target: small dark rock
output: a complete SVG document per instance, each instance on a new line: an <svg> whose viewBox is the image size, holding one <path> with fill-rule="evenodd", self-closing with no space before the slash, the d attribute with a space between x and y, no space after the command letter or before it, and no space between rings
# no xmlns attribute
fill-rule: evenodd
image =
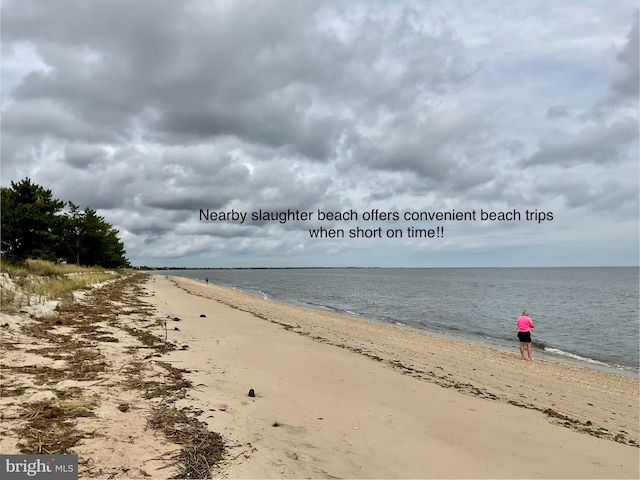
<svg viewBox="0 0 640 480"><path fill-rule="evenodd" d="M122 412L126 412L130 409L130 405L127 403L121 403L117 408Z"/></svg>
<svg viewBox="0 0 640 480"><path fill-rule="evenodd" d="M178 322L182 320L178 317L174 317L173 320L173 321Z"/></svg>
<svg viewBox="0 0 640 480"><path fill-rule="evenodd" d="M278 427L281 425L277 422L275 422L271 425L274 427Z"/></svg>
<svg viewBox="0 0 640 480"><path fill-rule="evenodd" d="M177 327L174 327L175 332L176 331L177 331L181 330Z"/></svg>
<svg viewBox="0 0 640 480"><path fill-rule="evenodd" d="M201 318L206 318L206 315L205 314L201 314L200 317Z"/></svg>
<svg viewBox="0 0 640 480"><path fill-rule="evenodd" d="M255 392L253 388L249 390L248 395L250 397L255 397Z"/></svg>

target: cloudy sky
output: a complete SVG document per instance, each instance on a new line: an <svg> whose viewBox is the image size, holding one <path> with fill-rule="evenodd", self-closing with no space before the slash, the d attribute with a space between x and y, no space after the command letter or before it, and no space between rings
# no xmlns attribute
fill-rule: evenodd
<svg viewBox="0 0 640 480"><path fill-rule="evenodd" d="M546 0L346 1L2 0L2 187L27 177L53 191L55 197L95 209L119 230L133 265L212 267L280 266L529 266L638 265L639 226L638 95L638 16L636 0ZM201 221L199 212L313 211L311 221ZM477 221L403 221L404 212L452 212L476 211ZM522 221L480 221L480 211L521 212ZM358 221L319 222L316 212L358 212ZM308 230L320 227L342 229L346 238L311 238ZM408 238L407 228L443 228L440 238ZM399 213L400 221L364 221L363 214L374 210ZM380 229L383 238L348 238L350 229ZM554 220L525 221L525 211L551 212ZM402 238L385 238L388 230L402 232Z"/></svg>

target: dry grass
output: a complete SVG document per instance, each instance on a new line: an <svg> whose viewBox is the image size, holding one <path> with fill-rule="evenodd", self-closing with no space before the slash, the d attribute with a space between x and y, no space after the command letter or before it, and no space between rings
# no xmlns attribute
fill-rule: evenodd
<svg viewBox="0 0 640 480"><path fill-rule="evenodd" d="M174 459L179 471L173 478L177 479L188 478L198 479L211 478L211 470L225 455L224 441L218 433L209 431L206 425L195 418L195 413L187 408L179 410L174 406L176 400L184 398L187 392L194 385L184 377L188 370L177 368L166 362L154 361L155 365L161 367L166 373L160 376L161 380L143 380L141 373L144 368L144 362L133 362L126 371L129 376L127 387L143 390L143 397L147 399L161 398L162 402L148 419L149 426L163 432L167 439L183 447ZM163 353L176 347L145 330L126 327L125 329L147 347ZM157 324L164 323L160 319Z"/></svg>
<svg viewBox="0 0 640 480"><path fill-rule="evenodd" d="M211 469L222 460L224 453L224 444L221 436L217 433L208 431L205 424L190 416L188 410L180 410L166 405L162 405L154 411L154 415L148 420L148 424L153 428L161 430L170 441L183 446L182 450L177 454L176 463L180 471L171 478L178 479L191 478L196 479L211 478Z"/></svg>
<svg viewBox="0 0 640 480"><path fill-rule="evenodd" d="M46 281L33 281L26 284L25 289L30 296L47 300L58 296L65 292L71 291L87 287L99 283L117 278L117 274L113 272L91 272L80 276L60 277L51 277Z"/></svg>
<svg viewBox="0 0 640 480"><path fill-rule="evenodd" d="M0 382L0 397L4 398L12 396L22 396L26 391L26 387L22 385L15 386L3 381L4 382Z"/></svg>
<svg viewBox="0 0 640 480"><path fill-rule="evenodd" d="M87 268L75 265L59 265L47 261L30 259L26 264L15 265L4 262L0 264L3 275L2 282L0 282L0 306L6 313L13 313L23 307L44 302L48 300L56 298L65 293L119 277L118 273L98 267Z"/></svg>
<svg viewBox="0 0 640 480"><path fill-rule="evenodd" d="M109 308L110 299L118 298L123 287L131 280L123 277L118 283L105 286L101 291L91 291L83 302L76 301L71 292L64 294L54 313L22 326L22 332L40 342L25 351L53 360L64 360L64 364L58 368L45 365L20 366L12 365L0 365L2 371L18 374L18 378L30 377L36 385L50 389L61 380L97 380L102 373L112 370L94 341L113 341L100 326L107 319L115 318L117 309ZM88 435L76 429L75 419L80 416L86 416L97 403L82 398L82 389L73 388L55 392L59 400L52 402L48 401L24 406L20 417L25 421L19 432L21 439L18 445L21 452L27 454L57 454L70 453L70 449ZM24 387L11 384L3 388L2 395L15 396L24 393ZM64 325L68 333L60 333L55 330Z"/></svg>
<svg viewBox="0 0 640 480"><path fill-rule="evenodd" d="M23 418L27 419L20 432L22 439L18 445L23 454L69 454L71 448L77 444L79 440L86 437L87 433L81 433L75 429L75 419L79 410L73 405L67 407L46 402L38 402L24 409Z"/></svg>
<svg viewBox="0 0 640 480"><path fill-rule="evenodd" d="M30 259L23 263L10 263L3 260L0 264L2 272L8 274L10 278L32 276L62 276L72 274L82 274L100 272L105 272L104 268L99 266L93 267L88 267L72 264L57 264L49 261L37 259Z"/></svg>
<svg viewBox="0 0 640 480"><path fill-rule="evenodd" d="M140 349L150 349L153 353L141 359L132 359L121 372L127 379L124 383L125 388L139 390L143 399L159 399L148 420L149 425L166 435L167 439L181 446L180 452L171 459L178 472L174 478L211 478L210 470L222 459L225 451L222 438L197 419L197 412L175 409L175 402L185 397L192 384L184 375L189 372L152 358L177 347L164 339L151 333L152 328L160 331L164 321L154 317L154 309L139 298L144 295L141 285L146 279L146 274L124 276L96 290L91 290L80 300L69 292L62 294L61 300L53 313L22 326L22 332L37 341L37 345L22 346L26 352L58 361L57 368L45 365L30 366L0 365L0 370L55 392L57 400L21 406L20 417L24 420L18 431L20 436L19 449L24 454L51 454L72 453L74 447L82 438L93 435L77 429L77 417L92 415L96 404L83 399L81 388L57 390L55 386L60 380L102 380L107 372L113 372L113 365L108 364L97 342L118 342L111 332L117 328L139 339L140 345L132 348L132 355ZM25 386L5 381L3 376L1 395L16 397L25 393Z"/></svg>
<svg viewBox="0 0 640 480"><path fill-rule="evenodd" d="M166 373L158 376L161 380L145 380L140 373L144 368L143 362L133 362L126 371L129 376L127 383L127 387L142 390L144 399L159 398L173 402L179 399L185 398L187 391L193 387L192 383L183 376L188 370L176 368L165 362L156 361L155 364L164 369Z"/></svg>

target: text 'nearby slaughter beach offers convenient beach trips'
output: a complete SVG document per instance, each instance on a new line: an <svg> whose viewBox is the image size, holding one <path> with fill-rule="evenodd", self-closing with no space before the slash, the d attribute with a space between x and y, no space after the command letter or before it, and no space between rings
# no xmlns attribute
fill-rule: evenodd
<svg viewBox="0 0 640 480"><path fill-rule="evenodd" d="M2 394L1 453L78 454L79 478L639 478L638 433L639 379L538 358L522 363L516 348L511 352L325 311L277 302L229 288L184 277L127 273L96 287L67 295L59 302L2 313Z"/></svg>

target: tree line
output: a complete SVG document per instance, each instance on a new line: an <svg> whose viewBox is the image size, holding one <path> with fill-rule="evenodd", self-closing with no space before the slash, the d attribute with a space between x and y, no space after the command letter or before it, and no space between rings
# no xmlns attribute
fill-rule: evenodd
<svg viewBox="0 0 640 480"><path fill-rule="evenodd" d="M124 245L117 236L119 232L94 210L88 207L83 209L71 202L65 202L53 197L52 192L26 178L18 183L11 182L11 187L1 187L1 248L3 258L13 261L22 261L32 258L90 266L102 266L108 268L129 267L129 262L125 255Z"/></svg>

